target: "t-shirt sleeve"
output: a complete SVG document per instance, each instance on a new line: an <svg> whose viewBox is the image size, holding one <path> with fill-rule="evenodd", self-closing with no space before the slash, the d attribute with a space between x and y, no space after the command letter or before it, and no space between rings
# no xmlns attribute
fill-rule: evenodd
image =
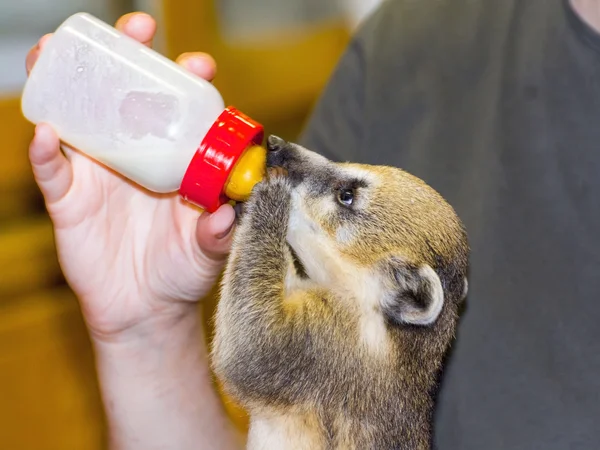
<svg viewBox="0 0 600 450"><path fill-rule="evenodd" d="M334 161L346 161L353 160L358 153L362 143L364 120L363 116L364 94L364 76L363 57L360 38L357 34L352 40L344 52L324 90L318 100L298 143Z"/></svg>

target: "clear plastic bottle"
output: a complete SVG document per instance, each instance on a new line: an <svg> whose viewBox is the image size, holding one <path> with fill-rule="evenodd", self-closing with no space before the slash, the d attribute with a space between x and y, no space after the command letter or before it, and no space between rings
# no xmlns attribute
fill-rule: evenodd
<svg viewBox="0 0 600 450"><path fill-rule="evenodd" d="M234 108L225 106L221 95L211 83L192 75L175 63L87 13L79 13L70 17L59 27L46 44L31 72L23 91L21 104L24 116L34 124L43 122L52 126L62 141L151 191L161 193L178 191L187 200L211 212L230 200L243 201L249 196L252 188L264 175L266 151L261 145L264 127Z"/></svg>

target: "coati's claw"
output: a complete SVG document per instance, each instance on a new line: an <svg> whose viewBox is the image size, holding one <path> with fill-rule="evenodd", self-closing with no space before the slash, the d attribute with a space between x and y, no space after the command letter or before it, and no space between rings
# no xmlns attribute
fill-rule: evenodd
<svg viewBox="0 0 600 450"><path fill-rule="evenodd" d="M288 173L287 169L279 166L272 166L267 168L264 180L257 188L257 195L277 198L281 198L282 194L291 192L291 186L289 182Z"/></svg>
<svg viewBox="0 0 600 450"><path fill-rule="evenodd" d="M285 177L288 175L288 171L284 168L279 166L272 166L274 167L269 167L267 168L266 177L267 180L271 180L280 177Z"/></svg>

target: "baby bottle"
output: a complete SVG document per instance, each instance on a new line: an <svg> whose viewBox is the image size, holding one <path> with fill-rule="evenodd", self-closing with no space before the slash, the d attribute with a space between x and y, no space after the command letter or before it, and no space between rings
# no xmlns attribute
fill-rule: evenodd
<svg viewBox="0 0 600 450"><path fill-rule="evenodd" d="M262 145L264 127L233 107L226 108L220 94L212 84L189 73L175 63L87 13L78 13L68 18L49 39L30 74L22 94L22 113L33 124L43 122L51 125L63 142L151 191L159 193L178 192L185 200L213 213L223 203L246 200L255 184L264 176L266 152Z"/></svg>

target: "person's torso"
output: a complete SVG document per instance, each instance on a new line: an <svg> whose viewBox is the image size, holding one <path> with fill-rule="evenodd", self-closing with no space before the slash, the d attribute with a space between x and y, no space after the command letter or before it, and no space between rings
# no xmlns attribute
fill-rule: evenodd
<svg viewBox="0 0 600 450"><path fill-rule="evenodd" d="M405 1L391 1L362 30L364 132L359 146L343 157L354 161L398 166L420 177L444 195L465 222L472 247L469 297L438 400L435 427L436 447L442 450L559 449L600 448L600 155L600 39L558 0Z"/></svg>

